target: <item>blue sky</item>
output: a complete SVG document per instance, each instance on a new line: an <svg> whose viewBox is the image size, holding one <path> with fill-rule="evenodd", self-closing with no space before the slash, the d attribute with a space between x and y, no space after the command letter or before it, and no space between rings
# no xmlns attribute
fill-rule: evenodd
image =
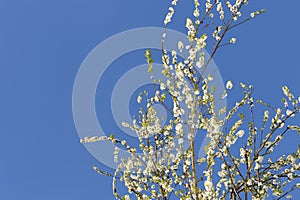
<svg viewBox="0 0 300 200"><path fill-rule="evenodd" d="M114 199L111 190L111 178L99 176L90 168L94 163L107 169L91 156L79 142L79 138L74 123L72 113L72 90L77 71L87 54L102 41L115 34L129 29L148 26L161 27L163 19L170 2L158 0L147 1L143 0L117 1L92 0L88 1L80 0L53 1L37 0L0 0L0 85L1 97L0 132L1 136L0 143L0 200L16 200L20 199L33 200L51 200ZM238 40L236 45L221 49L214 59L219 68L224 80L242 81L253 84L255 88L255 94L271 103L278 104L281 97L281 87L284 83L289 86L295 94L300 95L299 36L300 2L288 0L282 1L252 0L249 8L265 8L267 13L235 30L232 34L237 36ZM185 16L190 14L192 4L182 3L178 5L178 12L173 19L177 22L169 27L180 32L185 32L184 24ZM287 150L292 144L296 145L300 142L296 140L285 141L285 146ZM107 120L106 124L112 123Z"/></svg>

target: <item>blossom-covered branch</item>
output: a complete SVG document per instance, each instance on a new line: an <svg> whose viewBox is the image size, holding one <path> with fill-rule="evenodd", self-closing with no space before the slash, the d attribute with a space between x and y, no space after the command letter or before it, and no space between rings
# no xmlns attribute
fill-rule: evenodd
<svg viewBox="0 0 300 200"><path fill-rule="evenodd" d="M114 135L101 137L87 137L82 139L81 143L100 142L106 139L117 145L114 154L115 161L118 166L114 173L108 173L94 167L98 173L113 177L113 193L117 199L167 199L174 198L186 200L237 199L252 199L262 200L271 195L278 199L289 197L290 193L300 187L300 146L295 148L287 155L278 155L274 153L283 139L291 134L300 134L299 124L293 124L300 111L300 98L295 97L286 85L282 87L283 94L282 107L275 108L261 100L254 100L252 86L240 83L243 96L231 109L224 107L220 109L215 105L218 100L215 94L215 88L211 84L215 78L211 75L203 76L216 53L222 47L235 44L237 40L235 37L228 37L232 30L266 11L262 10L242 14L242 9L248 4L248 0L224 1L218 0L194 1L194 19L186 18L188 45L178 40L178 48L168 53L165 47L166 29L173 19L175 12L179 0L173 0L164 21L165 31L162 36L162 70L165 80L154 80L157 86L154 96L149 96L148 92L141 92L137 99L138 104L145 104L146 109L141 109L138 117L131 122L124 122L123 126L131 129L137 134L139 141L139 147L130 147L127 141L116 139ZM202 133L209 138L209 142L205 148L205 156L197 157L196 146ZM166 123L157 113L154 104L160 104L167 109ZM153 71L153 60L151 51L147 50L145 55L149 73ZM232 81L228 81L221 97L225 98L233 87ZM129 193L120 194L116 183L123 183ZM206 59L204 51L209 44L213 48L210 57ZM120 147L130 154L128 158L119 157ZM226 116L221 119L220 115Z"/></svg>

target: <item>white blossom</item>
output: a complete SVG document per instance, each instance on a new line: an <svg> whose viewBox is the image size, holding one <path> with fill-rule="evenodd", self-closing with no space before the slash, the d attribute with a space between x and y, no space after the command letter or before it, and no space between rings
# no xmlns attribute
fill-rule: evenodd
<svg viewBox="0 0 300 200"><path fill-rule="evenodd" d="M226 83L226 87L228 90L232 89L233 85L231 80L230 80Z"/></svg>
<svg viewBox="0 0 300 200"><path fill-rule="evenodd" d="M142 99L143 98L139 95L137 99L137 102L140 103L141 103Z"/></svg>
<svg viewBox="0 0 300 200"><path fill-rule="evenodd" d="M239 137L243 137L243 136L245 132L244 130L240 130L235 134Z"/></svg>
<svg viewBox="0 0 300 200"><path fill-rule="evenodd" d="M236 42L236 38L231 38L230 41L231 44L235 44Z"/></svg>

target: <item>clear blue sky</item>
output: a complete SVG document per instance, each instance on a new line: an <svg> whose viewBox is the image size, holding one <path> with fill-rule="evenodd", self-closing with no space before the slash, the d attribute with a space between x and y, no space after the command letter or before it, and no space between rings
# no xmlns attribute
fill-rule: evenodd
<svg viewBox="0 0 300 200"><path fill-rule="evenodd" d="M86 150L79 142L72 115L72 90L76 74L83 60L92 49L102 41L113 35L126 30L139 27L152 26L160 27L170 2L158 0L147 1L143 0L118 1L90 0L53 0L49 1L41 0L0 0L0 122L0 200L79 200L114 199L111 190L111 178L99 176L90 168L94 164L100 165ZM299 36L300 2L289 0L254 0L249 3L251 8L265 8L268 13L237 29L235 34L239 35L237 44L233 47L224 48L216 55L215 60L225 80L243 81L254 85L256 95L272 103L279 102L281 95L281 86L285 84L291 87L295 94L300 95ZM185 5L182 1L175 16L176 24L172 24L170 28L183 32L185 16L190 13L191 6ZM299 141L291 140L284 143L288 149L292 144L297 145Z"/></svg>

